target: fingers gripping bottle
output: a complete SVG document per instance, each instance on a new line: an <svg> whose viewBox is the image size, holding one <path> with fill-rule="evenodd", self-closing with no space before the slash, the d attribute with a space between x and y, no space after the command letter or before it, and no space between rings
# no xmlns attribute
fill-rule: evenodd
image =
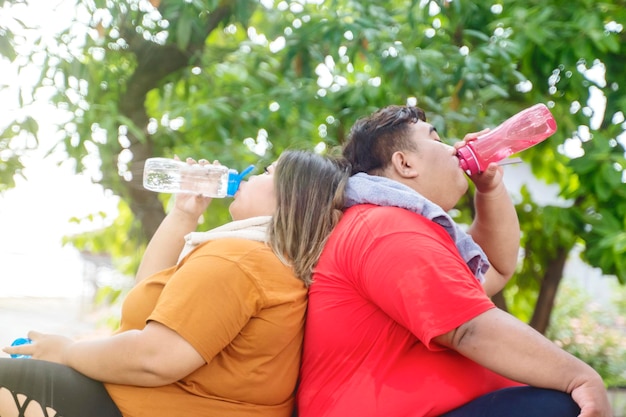
<svg viewBox="0 0 626 417"><path fill-rule="evenodd" d="M238 190L241 180L254 169L254 165L250 165L240 175L236 170L220 165L209 164L205 165L190 165L185 162L166 158L148 158L145 163L143 174L143 187L149 190L162 193L195 193L214 198L232 197Z"/></svg>
<svg viewBox="0 0 626 417"><path fill-rule="evenodd" d="M28 338L17 338L12 342L11 346L17 346L26 344L30 344L33 342ZM11 358L30 358L30 355L16 354L10 354Z"/></svg>
<svg viewBox="0 0 626 417"><path fill-rule="evenodd" d="M457 154L461 168L470 176L484 171L491 162L498 162L516 153L531 147L551 136L557 129L556 121L548 108L543 104L537 104L516 114L492 130L457 150Z"/></svg>

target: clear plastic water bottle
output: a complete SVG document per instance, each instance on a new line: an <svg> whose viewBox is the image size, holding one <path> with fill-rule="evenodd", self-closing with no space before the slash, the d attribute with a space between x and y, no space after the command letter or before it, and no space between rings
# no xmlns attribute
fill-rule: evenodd
<svg viewBox="0 0 626 417"><path fill-rule="evenodd" d="M556 121L548 108L543 104L537 104L518 113L484 135L458 149L457 154L461 168L470 176L484 171L491 162L499 162L511 155L529 148L551 136L557 129Z"/></svg>
<svg viewBox="0 0 626 417"><path fill-rule="evenodd" d="M203 165L196 164L190 165L185 162L166 158L148 158L145 163L143 175L143 187L149 190L162 193L193 193L215 198L232 197L238 190L241 180L254 169L254 165L250 165L240 175L236 170L220 165L207 164Z"/></svg>
<svg viewBox="0 0 626 417"><path fill-rule="evenodd" d="M12 342L11 346L16 346L21 345L28 344L32 343L31 339L27 338L17 338ZM32 357L30 355L16 354L10 354L11 358L28 358Z"/></svg>

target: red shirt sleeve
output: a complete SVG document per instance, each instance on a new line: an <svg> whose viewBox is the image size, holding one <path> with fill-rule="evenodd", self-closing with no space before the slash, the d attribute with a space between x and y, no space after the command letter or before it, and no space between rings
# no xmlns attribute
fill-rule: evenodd
<svg viewBox="0 0 626 417"><path fill-rule="evenodd" d="M452 239L442 227L423 217L413 213L405 212L406 227L401 231L394 231L392 227L388 233L379 234L367 248L363 264L359 266L363 279L361 283L364 296L376 304L387 314L400 324L407 328L429 349L439 349L430 343L433 338L451 331L465 322L495 306L486 295L481 285L462 259Z"/></svg>

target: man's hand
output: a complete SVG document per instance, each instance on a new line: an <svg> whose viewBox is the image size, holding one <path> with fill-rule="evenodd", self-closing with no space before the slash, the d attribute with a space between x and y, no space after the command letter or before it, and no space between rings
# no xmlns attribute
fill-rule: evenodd
<svg viewBox="0 0 626 417"><path fill-rule="evenodd" d="M599 377L596 380L588 381L573 389L571 395L574 401L578 404L581 409L579 417L612 417L611 407L603 382Z"/></svg>
<svg viewBox="0 0 626 417"><path fill-rule="evenodd" d="M472 181L475 185L478 192L483 193L489 193L494 190L498 189L499 186L503 185L503 169L496 163L490 163L485 171L478 174L472 175L469 176ZM486 133L491 129L485 129L481 131L473 133L468 133L464 138L464 139L454 144L455 150L467 145L467 143L477 140L478 137Z"/></svg>

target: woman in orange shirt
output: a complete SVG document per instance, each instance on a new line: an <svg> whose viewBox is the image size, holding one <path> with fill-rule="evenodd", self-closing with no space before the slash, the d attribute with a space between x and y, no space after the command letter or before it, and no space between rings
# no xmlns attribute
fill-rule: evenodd
<svg viewBox="0 0 626 417"><path fill-rule="evenodd" d="M229 208L233 222L204 233L193 233L199 217L209 205L211 199L200 196L178 194L174 208L165 218L149 244L137 274L137 283L124 302L120 329L112 336L94 340L73 341L62 336L28 332L33 344L4 348L6 353L32 355L32 359L0 359L0 413L3 417L22 416L96 417L103 416L258 416L285 417L291 415L301 353L307 289L313 269L328 235L340 217L348 171L340 161L303 151L287 151L264 173L244 181Z"/></svg>

